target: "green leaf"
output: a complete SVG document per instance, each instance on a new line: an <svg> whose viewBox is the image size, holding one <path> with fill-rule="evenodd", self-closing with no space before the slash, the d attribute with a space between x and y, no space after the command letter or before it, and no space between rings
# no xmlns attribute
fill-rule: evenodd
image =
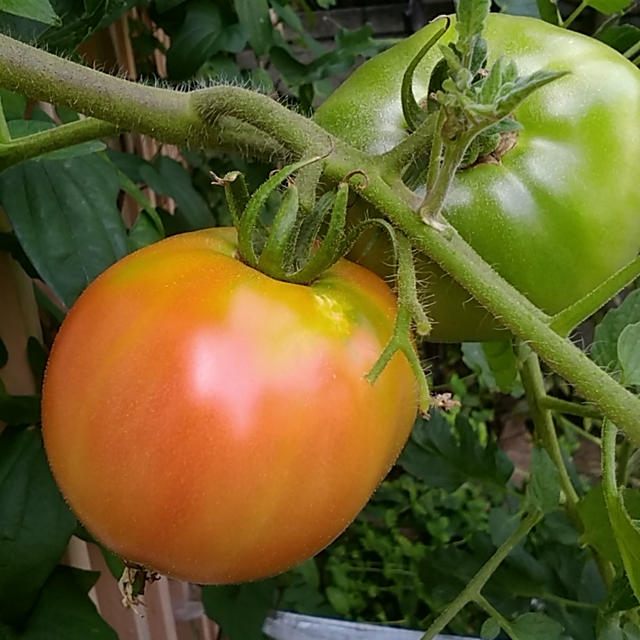
<svg viewBox="0 0 640 640"><path fill-rule="evenodd" d="M561 491L558 470L545 449L537 445L533 449L531 461L531 476L529 486L529 495L534 505L544 512L547 513L557 508L559 503Z"/></svg>
<svg viewBox="0 0 640 640"><path fill-rule="evenodd" d="M117 171L102 154L91 154L60 160L45 160L25 162L0 174L0 200L10 219L18 239L37 271L66 305L70 306L89 282L127 252L126 232L117 204L120 182Z"/></svg>
<svg viewBox="0 0 640 640"><path fill-rule="evenodd" d="M221 50L219 41L225 30L220 8L213 3L204 1L189 3L184 21L179 30L173 35L171 44L167 56L167 62L170 77L178 79L190 77L213 55Z"/></svg>
<svg viewBox="0 0 640 640"><path fill-rule="evenodd" d="M75 516L70 512L58 490L49 470L39 431L34 428L23 428L7 427L0 436L0 570L0 619L8 623L14 623L21 619L33 605L42 586L62 555L76 524Z"/></svg>
<svg viewBox="0 0 640 640"><path fill-rule="evenodd" d="M7 121L22 119L27 105L27 101L25 96L0 88L0 99L5 117Z"/></svg>
<svg viewBox="0 0 640 640"><path fill-rule="evenodd" d="M630 5L633 0L588 0L587 4L602 13L608 15L622 11Z"/></svg>
<svg viewBox="0 0 640 640"><path fill-rule="evenodd" d="M35 42L41 46L45 46L51 50L62 50L71 51L82 41L87 39L92 33L110 24L138 2L138 0L84 0L80 2L69 0L55 0L54 5L57 13L61 20L61 26L51 26L32 20L8 14L0 14L0 31L27 42ZM14 0L22 2L25 0Z"/></svg>
<svg viewBox="0 0 640 640"><path fill-rule="evenodd" d="M501 628L499 624L496 620L492 618L488 618L483 624L480 631L480 636L482 640L494 640L500 634Z"/></svg>
<svg viewBox="0 0 640 640"><path fill-rule="evenodd" d="M540 13L537 0L496 0L496 3L502 12L513 15L517 15L528 16L538 18L540 17Z"/></svg>
<svg viewBox="0 0 640 640"><path fill-rule="evenodd" d="M609 589L608 597L603 609L603 613L616 613L621 611L625 611L637 608L640 604L633 591L633 590L625 573L618 574ZM615 538L613 541L615 545Z"/></svg>
<svg viewBox="0 0 640 640"><path fill-rule="evenodd" d="M27 356L30 367L38 386L41 386L48 357L48 352L36 337L30 336L27 342Z"/></svg>
<svg viewBox="0 0 640 640"><path fill-rule="evenodd" d="M537 0L537 7L539 12L539 16L546 22L558 26L561 24L561 17L556 0Z"/></svg>
<svg viewBox="0 0 640 640"><path fill-rule="evenodd" d="M81 570L76 568L61 565L56 568L47 581L28 619L23 631L18 637L22 640L88 640L119 640L116 632L102 619L88 593L99 577L99 572Z"/></svg>
<svg viewBox="0 0 640 640"><path fill-rule="evenodd" d="M40 397L31 395L9 395L0 381L0 420L8 425L22 426L39 424L40 419Z"/></svg>
<svg viewBox="0 0 640 640"><path fill-rule="evenodd" d="M8 351L4 342L0 337L0 368L2 368L7 365L8 359Z"/></svg>
<svg viewBox="0 0 640 640"><path fill-rule="evenodd" d="M617 357L622 369L622 382L626 385L636 385L640 384L640 322L634 324L628 325L622 330L618 339L617 350Z"/></svg>
<svg viewBox="0 0 640 640"><path fill-rule="evenodd" d="M174 160L165 156L158 156L152 164L148 163L141 164L139 168L140 179L152 189L158 193L172 197L176 202L177 208L173 216L169 218L165 217L163 221L169 234L172 230L171 225L176 230L180 231L201 229L213 226L215 221L207 204L200 194L194 188L190 175L181 164Z"/></svg>
<svg viewBox="0 0 640 640"><path fill-rule="evenodd" d="M618 360L618 338L626 326L640 322L640 290L635 290L629 294L618 308L608 311L604 318L595 328L594 339L590 352L591 358L602 367L610 371L619 371L621 366Z"/></svg>
<svg viewBox="0 0 640 640"><path fill-rule="evenodd" d="M240 22L248 36L248 41L258 57L265 55L273 43L272 25L270 20L269 11L269 6L267 0L234 0L234 5Z"/></svg>
<svg viewBox="0 0 640 640"><path fill-rule="evenodd" d="M463 416L458 416L453 426L440 412L434 412L429 420L418 418L411 436L399 460L399 464L407 471L425 482L432 487L453 491L465 482L473 480L503 487L513 472L513 465L502 450L490 439L484 447L469 423Z"/></svg>
<svg viewBox="0 0 640 640"><path fill-rule="evenodd" d="M604 29L596 37L603 42L620 52L623 53L640 41L640 28L631 24L624 24L622 25L609 27Z"/></svg>
<svg viewBox="0 0 640 640"><path fill-rule="evenodd" d="M616 486L616 475L615 444L617 432L616 426L605 420L603 424L602 443L603 493L609 516L609 520L613 531L627 576L636 597L640 597L640 529L627 510L623 492Z"/></svg>
<svg viewBox="0 0 640 640"><path fill-rule="evenodd" d="M163 13L177 6L186 2L188 0L155 0L154 4L156 9L159 13Z"/></svg>
<svg viewBox="0 0 640 640"><path fill-rule="evenodd" d="M0 0L0 11L2 11L50 25L60 26L63 23L52 7L49 0Z"/></svg>
<svg viewBox="0 0 640 640"><path fill-rule="evenodd" d="M231 640L262 640L262 628L264 620L274 605L276 582L272 579L237 585L213 586L202 586L202 601L207 616L218 623L222 628L224 635Z"/></svg>
<svg viewBox="0 0 640 640"><path fill-rule="evenodd" d="M510 393L516 390L518 375L517 359L511 341L496 341L492 342L476 343L466 342L462 346L463 361L469 368L479 374L481 384L491 391L500 391L504 393Z"/></svg>
<svg viewBox="0 0 640 640"><path fill-rule="evenodd" d="M563 627L560 623L544 614L540 613L525 613L517 618L511 625L519 640L549 640L558 640L561 638Z"/></svg>
<svg viewBox="0 0 640 640"><path fill-rule="evenodd" d="M622 561L609 520L603 492L602 485L598 484L591 488L581 499L578 505L578 509L585 528L581 538L582 543L593 546L603 557L617 565L621 565Z"/></svg>

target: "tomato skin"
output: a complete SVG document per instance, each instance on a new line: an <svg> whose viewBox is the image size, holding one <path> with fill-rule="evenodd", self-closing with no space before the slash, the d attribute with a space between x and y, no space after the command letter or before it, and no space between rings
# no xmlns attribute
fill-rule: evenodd
<svg viewBox="0 0 640 640"><path fill-rule="evenodd" d="M331 542L358 513L397 457L411 430L417 407L417 387L406 359L398 354L373 386L363 379L391 334L396 311L393 293L374 273L342 260L308 287L275 281L235 259L235 230L212 229L175 236L140 250L112 266L86 289L69 313L55 341L46 373L43 395L43 437L55 478L73 510L95 537L124 558L178 578L201 583L229 583L255 579L278 573L309 557Z"/></svg>
<svg viewBox="0 0 640 640"><path fill-rule="evenodd" d="M593 39L530 18L491 14L485 31L491 61L502 55L515 61L521 74L531 73L537 69L568 70L570 74L534 92L514 113L523 127L516 146L503 157L500 165L483 164L458 172L445 204L445 215L463 237L506 279L546 312L554 314L576 301L636 256L640 247L640 71L616 51ZM400 100L402 73L416 53L441 24L440 20L364 64L319 108L314 120L359 149L382 154L407 136ZM436 319L433 340L459 341L496 337L477 305L459 305L470 296L444 278L436 266L428 289L434 300L431 310ZM418 67L414 80L414 95L420 100L426 92L429 74L439 55L436 46ZM376 255L355 257L371 268L381 263ZM450 294L458 301L444 310L439 300ZM452 26L441 41L446 44L456 36Z"/></svg>

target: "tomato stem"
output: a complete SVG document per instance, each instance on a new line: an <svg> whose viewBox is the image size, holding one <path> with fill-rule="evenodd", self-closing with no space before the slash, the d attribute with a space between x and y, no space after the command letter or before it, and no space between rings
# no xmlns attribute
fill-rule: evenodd
<svg viewBox="0 0 640 640"><path fill-rule="evenodd" d="M549 411L576 416L597 419L602 419L602 413L598 408L591 406L568 401L551 396L546 395L538 399L538 406Z"/></svg>
<svg viewBox="0 0 640 640"><path fill-rule="evenodd" d="M468 603L482 598L481 591L489 579L508 555L528 534L542 518L542 513L535 508L527 514L521 521L517 529L506 539L489 559L470 580L467 585L445 609L429 627L420 640L433 640Z"/></svg>
<svg viewBox="0 0 640 640"><path fill-rule="evenodd" d="M567 471L557 437L552 413L550 409L544 405L544 400L547 396L538 356L525 345L520 345L520 351L524 358L520 367L520 372L522 381L529 407L529 412L534 424L536 437L547 452L557 468L562 488L565 495L567 509L574 524L580 532L583 528L582 521L577 509L579 498Z"/></svg>
<svg viewBox="0 0 640 640"><path fill-rule="evenodd" d="M395 353L399 351L404 354L415 375L419 391L419 408L422 413L426 413L431 403L431 399L425 373L411 338L411 325L414 321L418 335L426 335L430 332L431 326L426 314L418 299L414 263L410 244L403 234L394 232L391 228L390 233L397 259L397 277L398 309L393 334L380 356L366 376L367 380L373 384L387 365Z"/></svg>
<svg viewBox="0 0 640 640"><path fill-rule="evenodd" d="M567 19L562 22L560 26L565 29L569 27L577 18L589 4L588 0L582 0L576 9L569 15Z"/></svg>
<svg viewBox="0 0 640 640"><path fill-rule="evenodd" d="M506 618L481 595L478 595L474 600L488 615L492 617L509 636L513 640L518 640L518 637L509 620Z"/></svg>
<svg viewBox="0 0 640 640"><path fill-rule="evenodd" d="M110 137L118 134L118 128L110 123L92 118L85 118L23 137L11 139L3 114L0 113L0 170L3 170L26 159L38 156L58 149L98 138ZM7 141L2 141L3 137Z"/></svg>
<svg viewBox="0 0 640 640"><path fill-rule="evenodd" d="M599 308L640 275L640 257L633 260L604 281L585 296L552 317L550 327L561 335L567 335L572 329L591 315Z"/></svg>

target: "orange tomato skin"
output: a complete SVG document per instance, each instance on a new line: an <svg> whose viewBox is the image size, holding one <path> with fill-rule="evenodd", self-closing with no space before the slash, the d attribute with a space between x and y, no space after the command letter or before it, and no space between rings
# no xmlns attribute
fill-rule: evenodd
<svg viewBox="0 0 640 640"><path fill-rule="evenodd" d="M95 537L122 557L174 577L200 583L233 583L274 575L308 558L331 542L359 512L397 457L410 432L417 408L417 387L405 358L397 354L373 386L363 379L391 335L396 309L392 292L375 274L342 260L309 286L293 285L268 278L237 260L234 230L212 229L173 237L140 250L110 267L86 289L69 313L55 341L46 373L43 394L43 436L52 471L71 508Z"/></svg>

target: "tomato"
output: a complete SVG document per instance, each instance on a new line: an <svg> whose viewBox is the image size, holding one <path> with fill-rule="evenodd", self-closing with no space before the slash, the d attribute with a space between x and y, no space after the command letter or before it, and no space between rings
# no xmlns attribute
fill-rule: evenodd
<svg viewBox="0 0 640 640"><path fill-rule="evenodd" d="M332 541L358 513L397 457L411 429L417 407L417 387L405 356L396 355L373 386L364 377L391 336L396 312L395 297L382 279L360 266L342 259L308 287L271 279L237 260L234 229L212 229L175 236L140 250L110 267L86 289L69 313L55 341L46 373L43 395L43 436L52 471L71 508L95 537L124 558L169 575L199 583L227 583L255 579L278 573L308 558Z"/></svg>
<svg viewBox="0 0 640 640"><path fill-rule="evenodd" d="M491 14L485 31L491 61L502 55L515 61L522 75L540 69L569 70L570 74L536 91L515 110L515 118L523 125L514 148L506 153L499 164L480 164L458 172L445 204L445 216L484 259L539 307L552 315L575 302L637 255L640 245L640 71L618 53L596 40L529 18ZM315 121L357 148L376 154L386 152L408 136L399 99L402 75L410 61L441 24L439 20L361 66L317 111ZM436 322L432 339L453 341L482 339L497 335L483 311L435 265L430 266L433 273L427 288L432 302L430 312ZM414 94L419 101L427 90L429 74L439 56L436 46L418 67L414 79ZM355 257L382 272L385 256L375 254ZM456 34L452 26L442 39L443 44L454 39Z"/></svg>

